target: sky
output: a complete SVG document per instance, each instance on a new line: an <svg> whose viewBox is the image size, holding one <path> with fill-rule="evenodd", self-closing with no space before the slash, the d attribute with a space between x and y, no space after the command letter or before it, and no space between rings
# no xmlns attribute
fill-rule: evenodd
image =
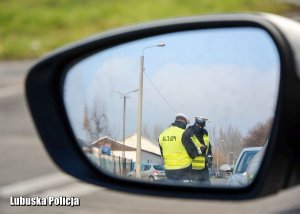
<svg viewBox="0 0 300 214"><path fill-rule="evenodd" d="M118 91L124 94L139 88L140 60L144 47L165 43L166 47L152 47L144 51L143 122L143 126L152 127L157 124L166 127L174 121L176 111L186 114L193 124L195 116L201 115L210 119L206 129L214 127L219 128L231 125L240 129L243 135L258 122L262 122L273 115L277 100L280 74L280 63L278 51L271 37L264 30L252 27L242 28L232 28L197 30L173 33L143 39L110 48L90 56L74 65L67 74L64 87L64 101L72 127L78 138L85 139L86 134L83 128L84 105L91 112L95 104L104 111L108 117L108 121L119 141L122 136L122 126L123 100L120 95L112 91ZM138 93L132 93L126 104L126 137L136 133L137 121Z"/></svg>

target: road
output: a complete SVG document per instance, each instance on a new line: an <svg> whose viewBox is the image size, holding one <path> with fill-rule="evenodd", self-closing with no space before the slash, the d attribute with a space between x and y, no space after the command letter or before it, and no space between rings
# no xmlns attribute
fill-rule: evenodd
<svg viewBox="0 0 300 214"><path fill-rule="evenodd" d="M300 213L300 207L299 201L300 195L300 187L295 188L283 191L279 194L258 200L237 202L212 201L196 200L176 199L142 196L117 192L83 183L61 172L53 163L49 158L44 149L39 138L36 133L29 115L24 97L24 81L28 68L35 62L31 60L26 61L6 62L0 62L0 137L1 141L0 160L0 201L1 213L97 213L128 213L132 214L139 213L205 213L203 212L215 213ZM80 207L11 207L9 200L10 196L72 196L80 198Z"/></svg>

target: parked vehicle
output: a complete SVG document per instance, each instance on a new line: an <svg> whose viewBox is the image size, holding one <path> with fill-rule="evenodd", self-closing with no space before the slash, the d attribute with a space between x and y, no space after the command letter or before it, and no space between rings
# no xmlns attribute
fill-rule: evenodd
<svg viewBox="0 0 300 214"><path fill-rule="evenodd" d="M256 175L261 164L263 157L265 153L267 143L251 160L248 165L247 169L246 170L246 184L250 184L252 182Z"/></svg>
<svg viewBox="0 0 300 214"><path fill-rule="evenodd" d="M165 169L163 165L155 164L142 164L141 167L141 178L147 180L151 181L162 180L166 179L165 170ZM136 173L136 170L132 170L134 171L130 171L127 175L129 177L135 177Z"/></svg>
<svg viewBox="0 0 300 214"><path fill-rule="evenodd" d="M249 148L244 148L240 154L236 162L232 171L232 173L229 177L227 182L227 186L244 186L248 183L247 180L246 171L249 164L252 158L260 151L262 147L247 147Z"/></svg>

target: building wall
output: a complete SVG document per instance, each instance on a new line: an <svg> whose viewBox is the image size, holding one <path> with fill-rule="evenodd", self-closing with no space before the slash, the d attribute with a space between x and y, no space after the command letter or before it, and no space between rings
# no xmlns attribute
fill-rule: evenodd
<svg viewBox="0 0 300 214"><path fill-rule="evenodd" d="M163 163L163 159L159 156L155 154L143 151L141 153L141 162L144 163L148 162L148 159L150 163L164 164ZM128 159L132 159L133 162L136 162L136 152L134 151L126 151L125 153L125 157ZM112 151L112 155L119 156L121 157L122 155L122 151Z"/></svg>
<svg viewBox="0 0 300 214"><path fill-rule="evenodd" d="M141 155L141 159L142 161L140 162L144 163L148 162L149 159L149 163L152 163L163 164L163 160L160 156L150 153L142 151Z"/></svg>

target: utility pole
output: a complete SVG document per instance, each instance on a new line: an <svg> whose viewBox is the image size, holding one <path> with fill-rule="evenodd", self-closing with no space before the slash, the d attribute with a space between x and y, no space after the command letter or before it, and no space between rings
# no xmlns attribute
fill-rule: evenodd
<svg viewBox="0 0 300 214"><path fill-rule="evenodd" d="M122 140L123 140L122 157L123 166L122 169L123 167L122 174L124 175L126 170L124 169L126 168L125 161L126 156L125 155L125 133L126 127L125 129L126 125L126 99L130 97L128 95L130 94L138 91L138 89L132 91L130 91L124 94L121 92L114 90L112 91L115 93L117 93L122 96L120 97L123 98L123 131L122 136L123 134Z"/></svg>
<svg viewBox="0 0 300 214"><path fill-rule="evenodd" d="M141 140L142 120L142 106L143 86L143 81L144 61L144 53L145 49L151 48L154 47L163 47L166 45L163 43L161 44L160 44L144 47L146 48L143 48L141 57L140 58L140 70L139 89L138 109L138 114L137 119L138 117L137 126L137 137L136 156L136 177L139 178L141 177Z"/></svg>

